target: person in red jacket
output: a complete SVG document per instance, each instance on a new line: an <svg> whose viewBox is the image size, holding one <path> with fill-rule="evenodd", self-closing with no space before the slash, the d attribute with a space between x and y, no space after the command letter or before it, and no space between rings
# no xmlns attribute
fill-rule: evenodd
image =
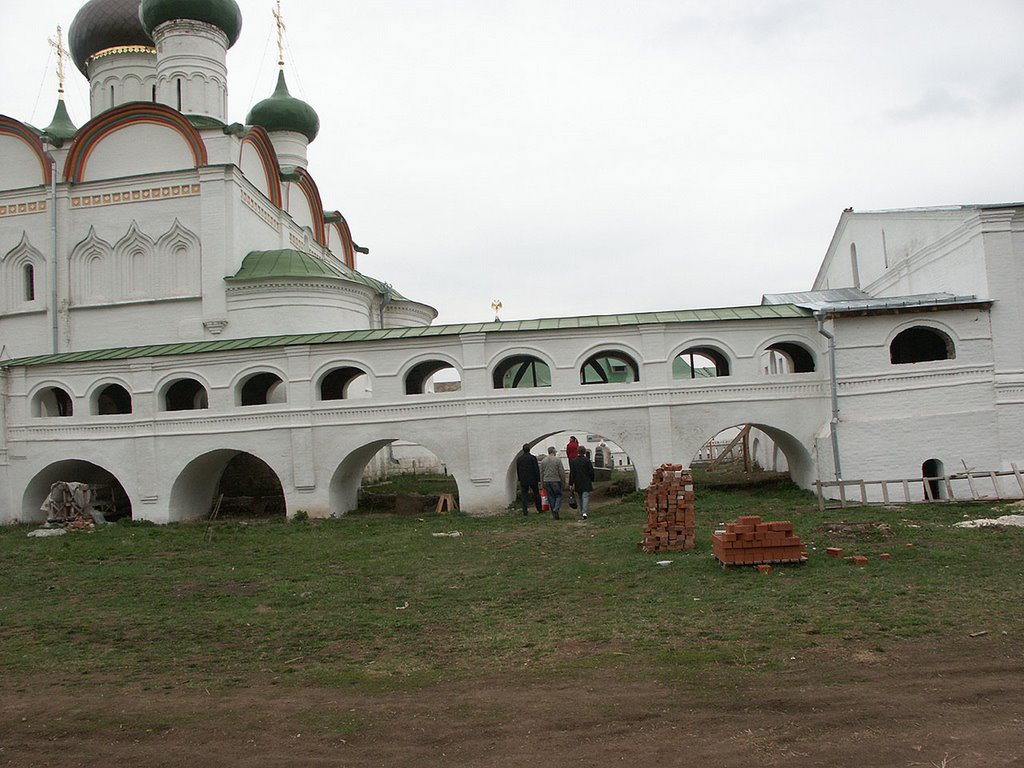
<svg viewBox="0 0 1024 768"><path fill-rule="evenodd" d="M577 439L575 436L571 436L565 450L568 460L570 461L578 456L580 447Z"/></svg>

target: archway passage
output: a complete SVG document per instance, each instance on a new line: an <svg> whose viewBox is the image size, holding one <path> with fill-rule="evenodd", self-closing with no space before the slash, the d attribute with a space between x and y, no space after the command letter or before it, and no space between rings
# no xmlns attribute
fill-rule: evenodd
<svg viewBox="0 0 1024 768"><path fill-rule="evenodd" d="M120 482L112 473L102 467L84 460L70 459L51 464L35 476L27 486L22 499L22 522L45 522L47 514L42 508L53 484L58 482L83 483L90 486L93 509L101 513L104 519L110 522L132 517L132 506L129 496Z"/></svg>
<svg viewBox="0 0 1024 768"><path fill-rule="evenodd" d="M227 463L220 477L214 496L218 518L239 519L277 518L286 516L286 504L281 483L275 472L262 460L248 453L239 453Z"/></svg>
<svg viewBox="0 0 1024 768"><path fill-rule="evenodd" d="M529 446L529 451L539 462L545 458L549 447L555 449L555 456L561 461L565 480L569 480L572 467L568 449L570 440L576 438L576 456L586 451L593 470L593 489L589 499L599 504L602 500L620 498L634 491L639 485L637 471L627 450L618 442L594 430L581 427L546 433L539 436L528 436L520 445ZM506 471L506 493L508 502L521 508L522 490L516 465L522 453L521 448L510 454L508 467ZM532 490L528 489L528 506L532 511L535 507ZM572 514L567 508L567 499L562 507L562 513Z"/></svg>
<svg viewBox="0 0 1024 768"><path fill-rule="evenodd" d="M722 430L705 442L691 461L695 482L706 487L773 483L791 479L791 469L794 464L802 468L809 464L810 458L793 437L784 432L765 425L753 424L741 424Z"/></svg>
<svg viewBox="0 0 1024 768"><path fill-rule="evenodd" d="M450 494L453 502L458 503L459 488L457 478L450 472L442 456L420 442L391 438L372 441L349 452L338 465L331 480L329 505L332 515L340 515L354 511L393 512L400 514L423 514L433 510L442 494Z"/></svg>

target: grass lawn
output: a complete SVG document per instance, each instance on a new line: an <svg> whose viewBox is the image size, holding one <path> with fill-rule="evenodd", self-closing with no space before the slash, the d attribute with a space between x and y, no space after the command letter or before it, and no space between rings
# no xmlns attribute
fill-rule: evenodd
<svg viewBox="0 0 1024 768"><path fill-rule="evenodd" d="M811 496L793 488L746 492L698 491L698 544L694 551L644 555L637 547L645 517L637 496L595 508L588 522L514 513L481 519L456 514L404 517L358 514L334 520L169 525L119 524L48 539L27 538L28 526L0 528L0 662L7 690L44 676L65 686L187 686L308 685L373 693L498 674L528 678L628 666L660 681L702 677L711 696L728 669L776 671L787 658L817 648L859 648L882 654L903 640L978 632L1024 634L1024 529L958 530L951 525L965 517L995 517L993 505L850 509L819 513ZM741 514L759 514L766 520L793 520L811 556L805 566L778 566L767 576L751 568L723 569L711 555L710 532ZM824 554L828 545L871 558L864 569Z"/></svg>

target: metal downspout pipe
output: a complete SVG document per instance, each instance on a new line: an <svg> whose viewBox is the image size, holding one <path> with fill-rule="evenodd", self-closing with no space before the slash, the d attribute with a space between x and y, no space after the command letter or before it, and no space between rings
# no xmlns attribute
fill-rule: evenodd
<svg viewBox="0 0 1024 768"><path fill-rule="evenodd" d="M832 415L830 422L830 431L836 480L841 482L842 476L838 436L839 408L836 369L835 335L823 326L827 314L822 310L815 310L814 316L817 322L818 333L828 339L829 345L829 367L831 394Z"/></svg>
<svg viewBox="0 0 1024 768"><path fill-rule="evenodd" d="M57 270L58 266L57 207L57 171L56 160L50 152L46 152L51 168L50 202L51 210L51 252L50 275L50 303L52 354L58 354L59 325L58 310L58 287Z"/></svg>

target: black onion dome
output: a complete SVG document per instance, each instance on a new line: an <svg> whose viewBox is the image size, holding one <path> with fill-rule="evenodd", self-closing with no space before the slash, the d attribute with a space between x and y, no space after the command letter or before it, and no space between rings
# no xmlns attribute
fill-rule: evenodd
<svg viewBox="0 0 1024 768"><path fill-rule="evenodd" d="M89 0L78 12L71 24L68 33L69 47L76 66L87 77L87 61L97 53L112 48L126 46L138 46L153 47L153 42L142 26L139 16L140 0Z"/></svg>
<svg viewBox="0 0 1024 768"><path fill-rule="evenodd" d="M242 24L242 17L240 9L235 0L141 0L138 10L138 14L144 28L151 35L157 26L168 21L183 19L188 19L208 23L222 30L228 38L228 47L232 47L240 35Z"/></svg>

